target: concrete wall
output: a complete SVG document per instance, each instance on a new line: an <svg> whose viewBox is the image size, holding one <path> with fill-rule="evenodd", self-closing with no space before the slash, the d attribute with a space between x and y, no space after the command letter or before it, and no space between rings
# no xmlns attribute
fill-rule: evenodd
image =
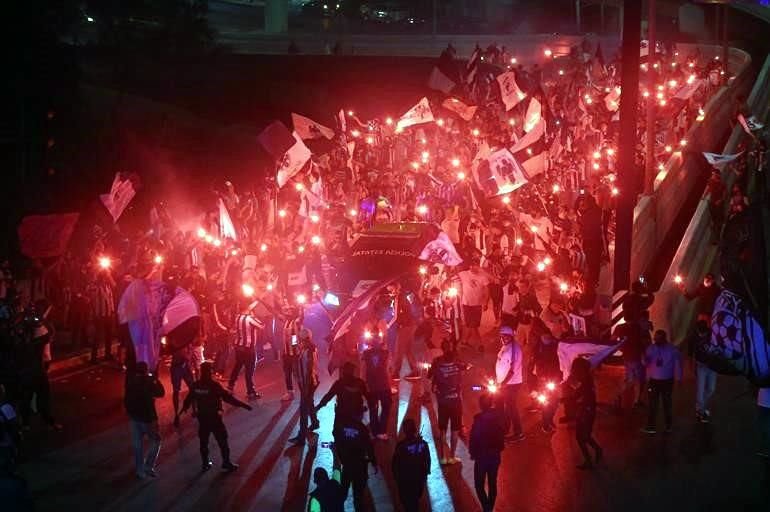
<svg viewBox="0 0 770 512"><path fill-rule="evenodd" d="M725 86L716 93L704 108L705 118L702 122L696 121L686 135L688 145L685 153L673 153L656 179L654 194L642 197L636 206L634 214L633 247L631 266L632 277L642 274L659 254L661 245L669 233L685 201L693 191L702 170L702 151L720 152L717 144L729 129L734 106L733 100L737 94L745 94L751 87L750 56L741 50L730 48L728 68L736 78L730 86ZM709 45L697 45L705 57L721 55L721 47ZM697 46L680 44L678 48L682 57L694 50Z"/></svg>
<svg viewBox="0 0 770 512"><path fill-rule="evenodd" d="M668 331L672 340L679 341L686 336L694 320L695 303L686 301L673 281L675 275L681 274L688 289L694 289L704 274L710 271L716 273L718 262L717 246L711 242L717 238L711 227L711 221L708 204L708 200L704 198L700 202L674 257L666 276L656 296L656 300L651 309L652 318L655 325ZM770 98L770 57L768 57L758 76L747 102L753 114L762 119L767 119L768 102ZM727 143L718 153L731 154L735 152L738 144L748 136L738 124L733 130ZM729 188L734 180L734 174L730 171L723 171L722 176Z"/></svg>

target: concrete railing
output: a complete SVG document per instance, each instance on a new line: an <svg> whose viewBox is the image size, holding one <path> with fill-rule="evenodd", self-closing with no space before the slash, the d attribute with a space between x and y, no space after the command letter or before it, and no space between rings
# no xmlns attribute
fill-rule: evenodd
<svg viewBox="0 0 770 512"><path fill-rule="evenodd" d="M693 192L694 187L702 180L702 151L718 152L717 145L729 128L734 112L734 100L737 95L746 93L751 85L750 56L742 50L731 48L729 54L728 71L735 77L729 86L722 87L704 106L705 118L701 121L695 121L686 134L687 146L684 152L674 152L656 177L653 194L641 197L634 211L633 248L631 271L632 278L641 274L651 267L687 199ZM721 54L721 47L709 45L696 45L706 59ZM682 57L695 50L695 45L678 44L678 48Z"/></svg>
<svg viewBox="0 0 770 512"><path fill-rule="evenodd" d="M704 197L700 200L695 213L679 245L651 309L651 316L656 327L667 330L672 340L678 341L684 338L692 326L695 313L695 303L686 300L674 282L674 277L678 274L682 275L686 287L691 290L695 288L706 272L714 272L718 264L718 246L714 243L719 235L713 231L708 199ZM770 55L765 61L747 101L750 111L759 118L763 119L767 117L768 102L770 98ZM740 125L736 125L723 149L719 152L726 154L733 154L740 143L748 136ZM722 177L729 190L734 180L734 173L729 170L724 170Z"/></svg>

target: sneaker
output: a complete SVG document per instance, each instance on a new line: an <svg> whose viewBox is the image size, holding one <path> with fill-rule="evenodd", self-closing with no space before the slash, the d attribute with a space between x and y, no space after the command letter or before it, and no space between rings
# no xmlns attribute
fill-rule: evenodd
<svg viewBox="0 0 770 512"><path fill-rule="evenodd" d="M207 471L213 466L213 462L210 460L206 460L208 461L203 462L201 468L203 472Z"/></svg>
<svg viewBox="0 0 770 512"><path fill-rule="evenodd" d="M222 464L222 470L227 472L231 472L236 470L239 466L229 461L227 461Z"/></svg>
<svg viewBox="0 0 770 512"><path fill-rule="evenodd" d="M385 433L381 434L376 435L377 439L384 441L388 441L389 439L389 435Z"/></svg>
<svg viewBox="0 0 770 512"><path fill-rule="evenodd" d="M247 398L250 399L259 399L263 396L259 393L255 392L250 392L247 394Z"/></svg>
<svg viewBox="0 0 770 512"><path fill-rule="evenodd" d="M287 401L291 401L294 399L294 395L292 391L289 391L283 395L280 400L285 402Z"/></svg>
<svg viewBox="0 0 770 512"><path fill-rule="evenodd" d="M293 437L288 439L288 442L294 445L301 446L305 445L305 438L299 435Z"/></svg>
<svg viewBox="0 0 770 512"><path fill-rule="evenodd" d="M310 430L314 431L320 428L320 424L318 420L313 420L315 421L312 421L310 426Z"/></svg>
<svg viewBox="0 0 770 512"><path fill-rule="evenodd" d="M412 372L405 377L406 380L417 380L421 378L420 374L417 372Z"/></svg>
<svg viewBox="0 0 770 512"><path fill-rule="evenodd" d="M394 381L400 381L400 375L396 374L395 374L390 378Z"/></svg>
<svg viewBox="0 0 770 512"><path fill-rule="evenodd" d="M505 436L505 440L509 442L519 442L525 439L525 435L522 433L518 433L520 434L512 434Z"/></svg>
<svg viewBox="0 0 770 512"><path fill-rule="evenodd" d="M460 459L459 459L455 457L450 457L446 459L446 464L449 465L454 465L460 462Z"/></svg>
<svg viewBox="0 0 770 512"><path fill-rule="evenodd" d="M145 474L149 477L156 478L159 476L157 472L153 469L147 469L146 471L145 469Z"/></svg>
<svg viewBox="0 0 770 512"><path fill-rule="evenodd" d="M640 428L640 432L647 434L653 435L657 433L655 427L648 426L641 429Z"/></svg>

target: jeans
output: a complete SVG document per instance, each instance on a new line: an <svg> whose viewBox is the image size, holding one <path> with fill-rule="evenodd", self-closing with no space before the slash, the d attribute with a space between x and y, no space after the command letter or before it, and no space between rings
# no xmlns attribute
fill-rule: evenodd
<svg viewBox="0 0 770 512"><path fill-rule="evenodd" d="M319 423L315 412L314 401L314 393L316 388L315 386L306 390L300 389L300 412L299 437L303 437L307 434L309 427L308 423Z"/></svg>
<svg viewBox="0 0 770 512"><path fill-rule="evenodd" d="M229 381L228 387L232 389L234 386L241 369L244 369L244 378L246 385L247 393L252 394L255 392L253 382L253 375L255 370L256 360L256 356L254 348L240 347L235 347L235 363Z"/></svg>
<svg viewBox="0 0 770 512"><path fill-rule="evenodd" d="M500 455L477 459L474 463L474 479L475 489L482 508L482 512L493 512L497 495L497 475L500 463ZM485 489L485 483L488 490Z"/></svg>
<svg viewBox="0 0 770 512"><path fill-rule="evenodd" d="M293 373L297 358L296 356L291 355L287 354L283 354L282 359L282 364L285 382L286 387L287 391L292 392L294 388L293 385Z"/></svg>
<svg viewBox="0 0 770 512"><path fill-rule="evenodd" d="M357 512L362 512L366 510L364 503L364 493L366 489L368 481L368 463L362 458L357 458L353 460L342 460L341 483L344 494L347 497L351 484L353 489L354 509Z"/></svg>
<svg viewBox="0 0 770 512"><path fill-rule="evenodd" d="M698 362L696 365L696 381L697 385L696 392L696 412L700 413L704 413L708 412L708 404L715 391L716 387L717 373L712 370L705 365Z"/></svg>
<svg viewBox="0 0 770 512"><path fill-rule="evenodd" d="M372 435L378 435L386 433L387 429L387 424L392 403L392 398L390 390L384 390L380 391L371 391L369 394L368 403L370 423L370 428Z"/></svg>
<svg viewBox="0 0 770 512"><path fill-rule="evenodd" d="M673 379L664 380L650 379L648 382L648 388L650 404L649 403L648 427L655 427L657 414L658 405L662 397L664 415L666 424L666 428L671 428L672 424L672 401Z"/></svg>
<svg viewBox="0 0 770 512"><path fill-rule="evenodd" d="M157 420L152 422L144 422L131 419L130 421L132 437L132 443L134 452L136 472L140 473L154 468L161 446L161 437ZM144 439L145 435L149 441L148 451L145 459L144 450Z"/></svg>
<svg viewBox="0 0 770 512"><path fill-rule="evenodd" d="M502 392L498 402L504 408L506 419L506 431L509 431L512 426L513 430L513 435L518 435L522 433L522 427L517 406L517 398L521 384L514 384L510 385L503 385L501 390Z"/></svg>

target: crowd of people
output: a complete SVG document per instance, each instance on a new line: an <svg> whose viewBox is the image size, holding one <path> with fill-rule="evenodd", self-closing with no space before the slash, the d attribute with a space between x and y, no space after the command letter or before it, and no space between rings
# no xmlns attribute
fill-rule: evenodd
<svg viewBox="0 0 770 512"><path fill-rule="evenodd" d="M97 230L86 254L68 253L52 264L36 261L22 294L7 262L2 265L2 395L3 425L10 425L18 410L22 429L29 429L33 395L39 416L53 429L61 428L52 415L47 368L58 331L68 331L71 348L89 347L93 363L100 357L127 370L125 406L130 418L138 478L157 478L156 463L161 441L154 401L166 395L156 369L132 360L131 337L119 318L121 293L134 279L160 279L191 292L201 309L200 328L190 345L167 352L176 427L185 411L194 410L199 426L202 470L210 469L209 438L212 433L220 448L223 470L233 471L221 402L248 409L260 397L252 380L260 360L281 360L285 378L285 401L299 400L300 422L292 443L303 446L319 426L317 411L336 398L334 427L335 472L317 468L308 510L341 510L351 486L357 510L363 510L369 464L376 466L372 438L386 442L393 395L401 379L423 378L415 352L430 353L427 375L437 402L439 464L455 465L458 437L467 435L478 497L484 511L495 509L497 468L506 443L525 440L518 409L525 396L542 415L542 431L552 433L557 406L565 404L565 421L576 422L575 436L585 460L577 467L590 470L604 455L592 432L597 406L590 362L578 357L563 375L556 354L558 342L570 339L623 339L626 380L618 398L637 384L636 405L649 395L649 422L643 431L655 434L658 404L662 401L666 430L672 429L671 384L682 375L681 355L663 331L653 331L648 312L653 296L638 282L624 301L625 324L612 334L599 302L602 267L609 261L613 240L613 208L618 196L633 201L636 193L615 187L620 61L605 63L601 51L582 46L545 64L525 68L504 48L477 49L469 62L457 60L451 47L442 54L437 67L457 83L451 98L435 92L428 100L433 120L402 129L396 119L385 116L362 122L353 110L340 112L336 132L329 138L316 129L307 145L324 147L279 189L271 177L240 188L225 181L193 230L182 232L161 203L155 207L150 231L128 239L116 231ZM304 308L341 289L350 249L362 232L382 222L425 222L439 225L464 259L461 267L425 262L414 278L390 285L364 327L324 343L303 322ZM723 80L721 61L665 48L650 53L641 66L644 73L656 73L657 90L641 89L640 110L650 101L659 102L654 153L657 165L687 145L684 135L693 122L704 118L703 106ZM417 510L431 464L428 448L411 418L406 419L391 463L404 511ZM498 351L493 376L479 394L479 411L468 432L463 424L463 378L470 352ZM488 194L483 178L500 173L486 159L498 149L516 146L542 121L547 127L534 142L510 154L525 168L525 181L512 190ZM718 285L710 274L698 289L685 295L698 300L697 336L706 336ZM707 187L715 209L729 199L731 213L748 205L739 180L728 198L717 172ZM697 418L708 422L715 375L704 365L698 365ZM340 376L318 403L319 351L334 353ZM497 75L512 71L523 97L511 108L501 101ZM645 116L639 116L638 164L643 166ZM19 446L11 427L6 426L0 447ZM498 336L484 337L480 328L485 317L496 326ZM233 396L242 372L246 402ZM448 99L474 110L445 108ZM530 119L532 101L539 103L537 119ZM410 373L401 375L405 358Z"/></svg>

